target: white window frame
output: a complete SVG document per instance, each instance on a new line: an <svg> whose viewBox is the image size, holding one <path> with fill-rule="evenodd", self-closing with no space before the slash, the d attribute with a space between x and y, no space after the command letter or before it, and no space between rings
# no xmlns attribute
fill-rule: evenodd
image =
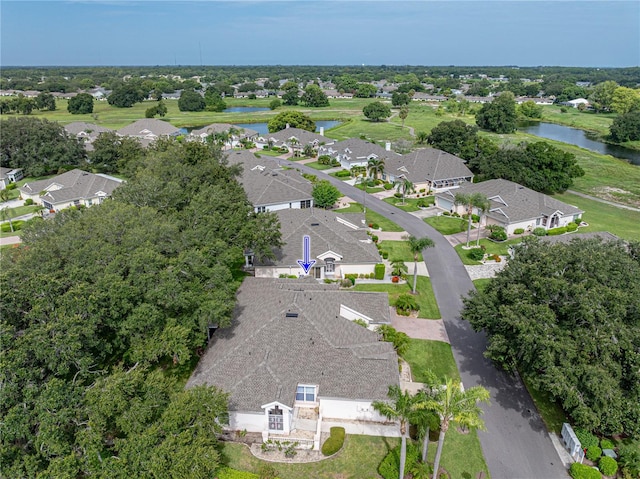
<svg viewBox="0 0 640 479"><path fill-rule="evenodd" d="M304 384L298 384L296 392L296 402L316 403L317 398L317 386ZM302 395L302 399L299 399L299 395Z"/></svg>

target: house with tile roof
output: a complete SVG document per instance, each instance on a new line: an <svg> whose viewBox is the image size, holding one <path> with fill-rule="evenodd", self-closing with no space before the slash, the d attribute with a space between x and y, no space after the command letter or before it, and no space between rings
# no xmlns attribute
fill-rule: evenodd
<svg viewBox="0 0 640 479"><path fill-rule="evenodd" d="M71 136L75 136L78 140L82 140L86 151L93 151L93 143L101 133L105 133L115 131L96 124L78 121L70 123L64 126L64 128Z"/></svg>
<svg viewBox="0 0 640 479"><path fill-rule="evenodd" d="M303 260L303 242L306 235L309 239L310 260L315 261L308 274L316 279L333 279L344 278L346 274L374 274L375 265L382 262L379 252L367 233L364 215L360 214L344 215L321 209L290 209L276 211L281 227L283 247L274 250L275 258L259 261L250 257L249 263L253 265L256 277L269 278L277 278L281 275L305 276L305 272L297 260Z"/></svg>
<svg viewBox="0 0 640 479"><path fill-rule="evenodd" d="M110 197L113 191L121 184L122 180L105 175L89 173L78 169L74 169L52 178L48 179L25 183L19 190L23 199L32 199L35 204L39 204L51 211L56 212L71 206L82 206L89 207L93 205L102 203L106 198Z"/></svg>
<svg viewBox="0 0 640 479"><path fill-rule="evenodd" d="M246 193L249 200L254 206L256 212L276 211L286 209L303 209L312 208L314 204L312 195L313 185L295 169L281 167L273 158L265 156L259 158L249 151L243 150L230 152L226 159L231 164L242 164L243 171L239 179Z"/></svg>
<svg viewBox="0 0 640 479"><path fill-rule="evenodd" d="M376 144L357 138L351 138L334 144L319 147L318 152L318 156L327 155L335 159L340 162L342 168L349 170L355 166L367 166L370 159L385 159L385 163L390 158L399 157L399 154L392 151L388 142L384 148Z"/></svg>
<svg viewBox="0 0 640 479"><path fill-rule="evenodd" d="M416 191L423 189L427 191L439 191L444 189L455 188L463 184L472 182L473 174L462 159L456 156L434 148L423 148L404 155L391 156L385 159L385 168L381 179L393 183L401 177L409 179L414 185Z"/></svg>
<svg viewBox="0 0 640 479"><path fill-rule="evenodd" d="M400 436L399 425L384 418L373 409L372 402L386 399L389 385L399 386L398 358L391 344L381 341L378 334L352 321L359 318L379 325L390 322L387 294L344 291L312 280L263 279L247 277L237 292L237 303L230 328L218 328L210 337L209 345L187 383L187 388L205 384L215 386L229 393L229 430L261 433L263 439L297 441L301 447L320 449L320 433L327 432L334 426L343 426L347 433L394 437Z"/></svg>
<svg viewBox="0 0 640 479"><path fill-rule="evenodd" d="M444 210L461 214L466 213L464 205L455 205L454 200L455 194L460 193L467 194L480 193L486 196L490 202L490 210L482 216L482 225L498 225L504 227L508 235L513 234L514 230L521 228L528 232L538 227L550 229L564 226L581 218L584 211L574 206L566 204L547 195L535 191L513 182L502 179L494 179L474 184L470 183L462 185L458 190L447 190L436 193L435 198L435 205ZM472 214L479 214L475 208Z"/></svg>

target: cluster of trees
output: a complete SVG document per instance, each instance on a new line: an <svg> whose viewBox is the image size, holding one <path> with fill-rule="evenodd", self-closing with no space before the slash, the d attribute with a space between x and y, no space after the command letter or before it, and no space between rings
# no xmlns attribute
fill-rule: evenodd
<svg viewBox="0 0 640 479"><path fill-rule="evenodd" d="M480 110L476 115L476 123L480 128L502 134L513 133L517 128L517 118L516 105L514 95L510 92L504 92L491 102L483 104Z"/></svg>
<svg viewBox="0 0 640 479"><path fill-rule="evenodd" d="M204 111L206 105L204 97L198 91L192 90L183 90L180 97L178 101L178 107L180 111L192 111L190 112Z"/></svg>
<svg viewBox="0 0 640 479"><path fill-rule="evenodd" d="M303 129L311 132L315 132L316 128L315 122L309 117L298 111L292 110L288 110L280 113L267 122L268 132L276 132L286 128L288 124L290 127Z"/></svg>
<svg viewBox="0 0 640 479"><path fill-rule="evenodd" d="M610 127L610 137L613 141L618 142L635 141L640 140L640 110L635 110L616 117Z"/></svg>
<svg viewBox="0 0 640 479"><path fill-rule="evenodd" d="M234 272L242 262L242 249L250 247L259 255L268 255L281 242L278 221L273 214L255 213L237 179L238 167L227 167L218 147L200 143L157 142L133 169L136 173L114 193L114 199L88 209L61 212L55 219L35 222L23 231L24 246L0 256L3 292L0 304L3 366L0 378L2 383L0 457L3 477L212 477L220 462L216 436L226 419L227 395L213 387L183 390L185 373L191 369L206 341L207 325L216 324L223 328L230 324L238 278Z"/></svg>
<svg viewBox="0 0 640 479"><path fill-rule="evenodd" d="M93 96L87 93L80 93L68 101L67 109L69 113L74 114L88 114L93 112L94 104L94 100Z"/></svg>
<svg viewBox="0 0 640 479"><path fill-rule="evenodd" d="M0 122L0 166L14 168L23 168L25 176L38 177L77 167L84 164L86 160L85 151L81 143L75 138L69 136L64 128L59 123L31 117L11 117Z"/></svg>
<svg viewBox="0 0 640 479"><path fill-rule="evenodd" d="M381 121L391 116L391 111L390 107L386 104L379 101L375 101L366 105L363 109L363 113L367 119L377 122Z"/></svg>
<svg viewBox="0 0 640 479"><path fill-rule="evenodd" d="M26 97L22 94L12 97L0 100L0 114L13 113L13 112L27 115L32 113L34 109L42 111L52 111L56 110L56 105L55 98L50 92L42 92L34 98L30 98Z"/></svg>
<svg viewBox="0 0 640 479"><path fill-rule="evenodd" d="M464 303L462 317L470 322L475 330L485 330L489 337L488 356L507 370L517 370L539 390L549 394L572 417L572 423L591 431L597 431L606 435L623 434L640 437L640 327L638 320L640 299L640 244L606 243L596 239L550 245L531 237L515 250L515 256L482 292L474 292Z"/></svg>

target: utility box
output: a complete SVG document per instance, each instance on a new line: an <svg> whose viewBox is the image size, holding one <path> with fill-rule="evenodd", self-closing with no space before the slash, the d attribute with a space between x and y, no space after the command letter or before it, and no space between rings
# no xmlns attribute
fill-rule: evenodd
<svg viewBox="0 0 640 479"><path fill-rule="evenodd" d="M563 423L561 434L562 439L565 447L571 456L574 460L574 461L582 463L584 458L584 452L582 448L581 444L572 428L570 424L566 423Z"/></svg>

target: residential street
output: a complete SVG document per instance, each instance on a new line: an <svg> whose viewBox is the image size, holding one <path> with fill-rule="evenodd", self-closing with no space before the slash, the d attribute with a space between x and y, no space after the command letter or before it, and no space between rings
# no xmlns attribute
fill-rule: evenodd
<svg viewBox="0 0 640 479"><path fill-rule="evenodd" d="M493 479L544 479L567 478L567 472L555 449L530 397L520 379L509 375L499 370L483 356L487 339L483 333L476 333L467 322L460 319L462 297L474 288L468 273L448 240L420 219L369 195L366 202L367 207L395 222L410 234L418 237L429 236L434 242L436 247L427 249L423 253L435 294L463 383L466 388L479 385L488 389L491 395L491 404L484 407L484 418L487 430L479 435L485 457ZM327 179L344 194L362 204L364 192L331 176L319 174L323 179ZM297 168L304 172L319 175L318 171L300 164L282 160L281 164Z"/></svg>

